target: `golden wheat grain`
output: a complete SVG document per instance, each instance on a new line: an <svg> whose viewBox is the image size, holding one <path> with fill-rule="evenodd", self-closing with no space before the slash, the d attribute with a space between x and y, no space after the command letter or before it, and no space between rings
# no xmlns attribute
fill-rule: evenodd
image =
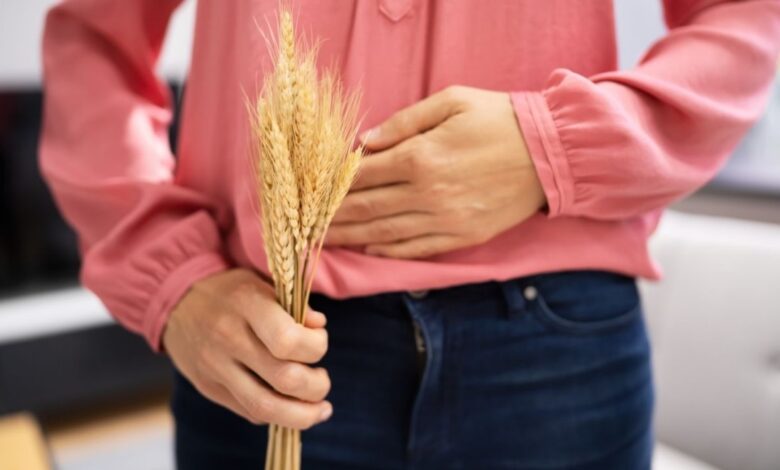
<svg viewBox="0 0 780 470"><path fill-rule="evenodd" d="M299 184L291 179L297 179L294 173L296 156L296 144L293 130L295 118L295 99L297 84L296 76L297 58L294 29L291 12L287 11L281 11L279 19L279 52L277 56L275 71L269 84L273 89L270 98L272 105L268 107L268 117L278 128L273 137L281 140L275 143L281 151L281 141L285 143L286 155L274 155L275 165L281 173L276 175L284 179L284 187L280 189L279 194L283 196L285 201L284 208L289 220L289 229L292 233L294 247L299 254L303 249L299 218L300 206ZM282 164L286 168L279 168Z"/></svg>
<svg viewBox="0 0 780 470"><path fill-rule="evenodd" d="M279 51L276 61L276 67L273 75L276 89L273 97L275 98L274 109L278 112L280 126L288 140L289 148L293 147L293 136L292 129L294 118L294 97L296 86L295 79L296 57L295 36L291 12L287 11L282 11L279 18L279 39L278 43Z"/></svg>
<svg viewBox="0 0 780 470"><path fill-rule="evenodd" d="M268 241L266 249L271 270L275 280L277 277L277 262L278 256L275 250L273 240L274 226L274 219L273 214L274 206L271 198L275 190L274 186L272 154L272 142L264 137L270 134L270 121L263 118L263 113L268 105L262 98L258 103L258 107L253 117L254 121L255 133L260 154L264 156L255 166L258 173L257 178L261 185L259 194L261 198L260 204L264 239Z"/></svg>
<svg viewBox="0 0 780 470"><path fill-rule="evenodd" d="M350 187L357 172L362 154L360 150L348 152L336 175L328 202L325 206L325 228L329 225L337 209L346 195Z"/></svg>
<svg viewBox="0 0 780 470"><path fill-rule="evenodd" d="M269 162L265 159L257 158L249 160L256 183L261 187L259 193L261 200L259 205L260 211L261 232L265 241L265 248L268 267L273 278L278 279L278 274L274 244L270 242L273 233L272 218L269 213L271 206L269 197L273 192L273 185L272 172L265 167ZM264 127L264 123L261 117L266 104L263 99L259 98L254 106L247 106L252 126L253 151L256 156L260 156L266 153L263 147L268 143L262 138L267 131Z"/></svg>
<svg viewBox="0 0 780 470"><path fill-rule="evenodd" d="M320 204L318 191L320 184L318 174L323 159L317 153L316 129L318 117L317 91L315 87L316 79L316 70L314 60L314 56L310 54L296 71L298 88L295 95L295 110L293 131L296 145L296 153L294 161L295 170L300 190L301 216L301 235L300 246L296 247L299 254L308 243L316 218L317 213L316 209Z"/></svg>
<svg viewBox="0 0 780 470"><path fill-rule="evenodd" d="M271 194L268 199L273 209L271 222L273 231L272 238L275 244L275 260L280 277L279 282L283 287L284 297L282 305L289 309L292 299L296 264L295 243L298 236L299 218L299 206L297 188L295 182L286 141L277 123L272 120L267 138L269 145L270 165L269 172L275 176Z"/></svg>
<svg viewBox="0 0 780 470"><path fill-rule="evenodd" d="M321 189L323 193L318 196L322 199L320 206L321 210L314 227L313 239L317 240L323 236L336 210L348 190L357 171L358 164L362 155L362 148L351 152L350 143L354 141L357 107L357 96L353 94L345 97L343 91L334 76L329 73L324 75L321 81L321 99L320 106L330 115L339 116L339 119L324 120L319 129L318 142L326 160L320 174L326 182Z"/></svg>

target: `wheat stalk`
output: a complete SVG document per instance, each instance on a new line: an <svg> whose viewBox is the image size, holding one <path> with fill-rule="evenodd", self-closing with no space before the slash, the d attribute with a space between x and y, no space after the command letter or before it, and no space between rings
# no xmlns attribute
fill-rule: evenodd
<svg viewBox="0 0 780 470"><path fill-rule="evenodd" d="M347 193L357 171L362 155L362 149L352 150L357 124L358 96L354 93L346 93L332 71L318 76L316 64L317 46L305 47L296 36L290 10L281 9L277 26L277 37L269 47L275 54L273 71L265 78L260 96L248 106L253 140L253 165L265 251L279 302L297 322L303 323L316 267L322 247L322 239L338 207ZM300 468L301 438L299 431L272 424L269 428L265 470L296 470Z"/></svg>

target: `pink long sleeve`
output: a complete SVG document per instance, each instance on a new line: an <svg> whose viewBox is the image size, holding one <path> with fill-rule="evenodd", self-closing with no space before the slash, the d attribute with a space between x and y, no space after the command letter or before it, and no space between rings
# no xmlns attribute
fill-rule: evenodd
<svg viewBox="0 0 780 470"><path fill-rule="evenodd" d="M95 292L119 322L132 331L142 333L153 348L158 349L165 317L190 285L201 277L226 268L219 228L215 220L216 204L204 195L175 183L173 176L175 164L166 136L171 113L167 88L155 78L154 68L170 15L179 2L172 0L138 0L128 1L76 0L62 2L47 15L43 48L45 84L44 130L40 150L40 167L64 215L78 233L83 259L81 278L84 285Z"/></svg>
<svg viewBox="0 0 780 470"><path fill-rule="evenodd" d="M707 0L665 0L666 21L671 32L656 43L633 70L609 72L586 77L565 69L554 70L542 92L520 92L511 94L518 118L547 197L550 216L579 216L603 220L624 219L661 208L695 190L713 176L762 110L777 60L780 43L780 0L719 1Z"/></svg>

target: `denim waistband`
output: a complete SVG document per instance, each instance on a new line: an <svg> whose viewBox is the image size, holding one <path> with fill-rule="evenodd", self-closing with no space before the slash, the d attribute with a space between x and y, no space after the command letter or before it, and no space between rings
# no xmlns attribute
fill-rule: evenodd
<svg viewBox="0 0 780 470"><path fill-rule="evenodd" d="M487 297L503 297L509 310L523 310L527 302L527 288L532 287L543 292L565 287L575 287L593 289L617 284L635 283L635 279L619 273L595 270L578 270L536 274L501 281L493 280L434 289L425 290L424 295L427 301L432 303L447 302L464 302L483 299ZM395 291L339 300L327 298L319 294L314 294L329 302L341 303L345 302L359 308L361 304L373 311L387 315L407 317L404 305L405 300L411 293L404 291Z"/></svg>

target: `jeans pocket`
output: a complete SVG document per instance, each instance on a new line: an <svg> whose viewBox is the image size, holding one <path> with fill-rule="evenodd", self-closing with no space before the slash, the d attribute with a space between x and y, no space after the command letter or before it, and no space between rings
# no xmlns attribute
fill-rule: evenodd
<svg viewBox="0 0 780 470"><path fill-rule="evenodd" d="M570 334L593 334L611 331L642 317L642 307L635 279L620 274L598 271L573 271L537 276L524 280L523 292L528 303L528 307L536 318L546 326L558 332Z"/></svg>

